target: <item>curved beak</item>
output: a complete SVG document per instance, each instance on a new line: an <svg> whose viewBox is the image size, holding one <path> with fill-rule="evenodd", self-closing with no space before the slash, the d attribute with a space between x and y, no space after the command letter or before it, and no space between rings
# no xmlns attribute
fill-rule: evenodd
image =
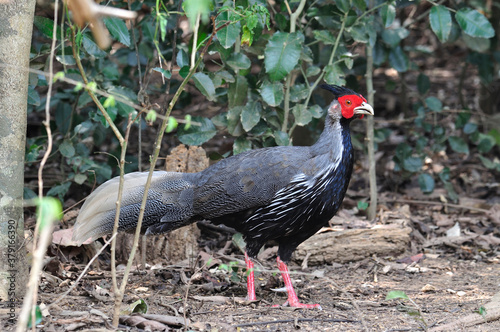
<svg viewBox="0 0 500 332"><path fill-rule="evenodd" d="M369 104L364 102L361 104L362 105L355 108L354 109L354 114L361 115L374 115L374 111L372 106Z"/></svg>

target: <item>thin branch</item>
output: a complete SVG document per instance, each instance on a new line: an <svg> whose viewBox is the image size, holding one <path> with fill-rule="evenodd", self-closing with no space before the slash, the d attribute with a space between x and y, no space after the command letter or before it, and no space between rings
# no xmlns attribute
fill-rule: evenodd
<svg viewBox="0 0 500 332"><path fill-rule="evenodd" d="M196 57L197 47L198 46L197 42L198 36L198 32L200 24L201 17L201 13L198 13L196 18L194 30L193 39L193 43L191 57L191 65L190 69L193 69L195 65L196 61L195 62Z"/></svg>
<svg viewBox="0 0 500 332"><path fill-rule="evenodd" d="M104 107L99 100L92 89L86 89L91 98L99 109L115 135L122 145L123 137L111 118L110 117ZM72 39L73 47L72 45L73 52L73 56L83 80L88 87L89 82L84 69L82 65L81 61L77 47L75 30L75 26L71 24Z"/></svg>
<svg viewBox="0 0 500 332"><path fill-rule="evenodd" d="M144 188L144 192L137 223L132 247L127 264L124 272L123 279L119 292L120 294L124 294L127 283L128 277L138 245L141 232L145 209L148 196L148 192L151 185L152 176L158 159L162 140L166 128L168 124L168 118L185 87L202 61L207 50L218 30L225 26L223 26L218 29L214 29L206 44L200 53L198 60L180 85L169 104L160 128L155 142L153 155L151 159L150 168ZM115 315L113 318L113 324L119 318L116 311L116 306L115 309ZM215 28L215 23L213 18L214 26Z"/></svg>
<svg viewBox="0 0 500 332"><path fill-rule="evenodd" d="M308 95L304 103L304 107L307 108L311 97L313 92L316 88L319 83L323 78L325 74L326 70L327 67L332 64L338 48L340 41L345 29L345 25L349 13L347 12L344 16L341 26L334 45L332 51L328 64L325 66L320 74L313 84L314 85L310 86ZM289 136L291 136L294 128L296 127L294 125L289 132Z"/></svg>
<svg viewBox="0 0 500 332"><path fill-rule="evenodd" d="M293 71L288 74L286 79L286 83L284 101L284 118L281 130L286 133L288 129L288 120L290 109L290 91L292 79ZM306 4L306 0L301 0L299 5L295 12L292 13L287 1L285 3L290 13L290 33L294 33L296 31L296 27L297 19L303 10Z"/></svg>
<svg viewBox="0 0 500 332"><path fill-rule="evenodd" d="M119 168L120 170L120 179L116 204L116 211L112 234L114 235L118 233L119 222L119 218L121 210L121 204L123 195L124 179L124 173L125 159L128 142L131 126L133 123L132 118L132 114L129 114L128 123L124 140L120 142L121 144L121 151ZM125 287L118 287L116 272L116 237L113 237L111 245L111 266L113 289L115 294L114 299L115 302L113 320L113 326L118 327L119 315L121 303L125 292ZM126 270L120 286L127 285L128 275L127 270ZM131 265L127 265L127 269L130 269Z"/></svg>
<svg viewBox="0 0 500 332"><path fill-rule="evenodd" d="M377 190L376 171L375 151L374 140L374 120L372 116L368 116L366 120L366 133L367 137L366 139L368 154L369 170L368 174L369 178L370 198L370 205L368 209L368 219L373 220L376 215L378 194ZM366 82L368 103L374 107L373 71L373 47L367 44L366 49L367 64L366 73Z"/></svg>
<svg viewBox="0 0 500 332"><path fill-rule="evenodd" d="M358 321L346 319L327 319L305 318L297 318L295 319L276 320L268 321L262 321L246 323L235 325L234 327L238 328L245 327L265 325L276 324L290 323L305 322L338 323L358 323Z"/></svg>

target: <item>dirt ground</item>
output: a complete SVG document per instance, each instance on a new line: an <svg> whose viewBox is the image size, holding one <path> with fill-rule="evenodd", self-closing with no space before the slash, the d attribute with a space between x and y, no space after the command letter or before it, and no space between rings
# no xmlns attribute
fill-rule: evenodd
<svg viewBox="0 0 500 332"><path fill-rule="evenodd" d="M175 320L173 324L164 324L173 330L184 328L185 318L188 323L188 330L203 331L290 331L294 330L315 331L416 331L456 321L460 318L475 313L490 300L500 287L498 257L490 262L458 259L452 255L430 253L421 262L409 264L396 263L392 258L371 258L355 263L310 267L302 271L299 266L292 266L292 279L301 300L305 303L319 303L323 309L293 309L285 307L271 307L285 302L286 294L271 290L280 287L271 260L259 268L266 270L257 276L257 303L245 303L246 288L243 279L240 283L230 281L227 272L217 267L193 272L191 268L179 266L161 267L156 266L131 276L124 303L129 304L142 299L148 304L148 314L161 315L141 323L150 325L149 329L156 330L155 325L163 319ZM111 287L110 273L92 270L83 280L77 288L50 309L42 324L38 326L38 331L67 331L104 328L110 328L108 318L111 314L113 302L107 290ZM55 286L47 276L41 282L40 301L48 306L69 286ZM471 327L456 328L457 331L500 331L500 320ZM389 291L403 290L414 303L407 300L385 300ZM126 325L138 323L140 327L121 326L121 330L142 330L147 328L132 318ZM67 267L67 275L72 278L80 266Z"/></svg>

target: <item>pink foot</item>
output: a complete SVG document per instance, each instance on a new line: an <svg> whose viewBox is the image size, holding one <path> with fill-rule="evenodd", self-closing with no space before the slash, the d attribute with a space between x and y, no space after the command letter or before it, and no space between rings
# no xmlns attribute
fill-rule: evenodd
<svg viewBox="0 0 500 332"><path fill-rule="evenodd" d="M247 298L245 298L249 301L256 301L255 287L254 278L254 266L253 262L249 257L245 251L245 260L247 271Z"/></svg>
<svg viewBox="0 0 500 332"><path fill-rule="evenodd" d="M282 306L287 306L301 308L316 308L322 310L321 306L318 304L306 304L300 303L296 294L293 287L289 274L288 268L286 264L281 260L279 256L277 258L278 268L281 272L287 291L288 295L288 300ZM279 307L279 305L275 305L272 307Z"/></svg>

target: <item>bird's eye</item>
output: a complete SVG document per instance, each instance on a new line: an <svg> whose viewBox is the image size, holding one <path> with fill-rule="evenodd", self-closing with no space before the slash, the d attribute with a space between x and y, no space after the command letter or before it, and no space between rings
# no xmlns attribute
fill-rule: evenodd
<svg viewBox="0 0 500 332"><path fill-rule="evenodd" d="M347 105L351 105L351 101L349 100L347 100L346 103Z"/></svg>

